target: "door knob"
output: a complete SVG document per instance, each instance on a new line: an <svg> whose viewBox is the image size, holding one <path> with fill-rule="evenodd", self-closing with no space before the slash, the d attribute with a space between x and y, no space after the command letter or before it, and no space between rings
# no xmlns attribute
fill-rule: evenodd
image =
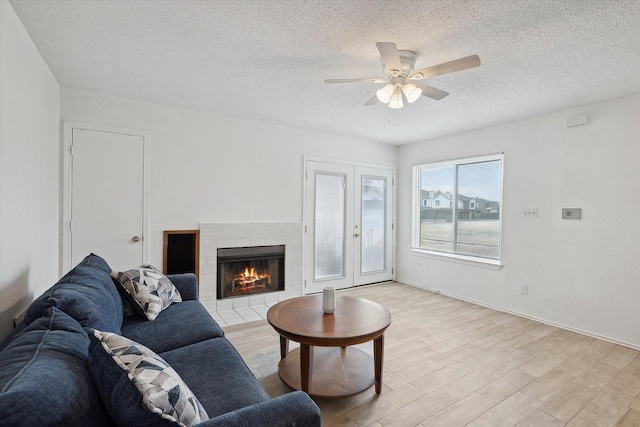
<svg viewBox="0 0 640 427"><path fill-rule="evenodd" d="M138 236L133 236L132 239L132 241L136 243L140 241L142 239Z"/></svg>
<svg viewBox="0 0 640 427"><path fill-rule="evenodd" d="M354 237L358 237L361 235L358 233L354 233Z"/></svg>

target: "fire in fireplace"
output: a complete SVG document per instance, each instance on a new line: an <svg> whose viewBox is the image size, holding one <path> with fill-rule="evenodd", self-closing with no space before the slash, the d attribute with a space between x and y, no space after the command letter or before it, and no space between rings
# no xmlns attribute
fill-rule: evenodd
<svg viewBox="0 0 640 427"><path fill-rule="evenodd" d="M285 245L263 246L232 248L219 248L217 252L218 275L217 282L217 299L221 299L258 293L284 290L285 250Z"/></svg>
<svg viewBox="0 0 640 427"><path fill-rule="evenodd" d="M264 272L260 272L253 267L245 267L244 271L233 276L232 283L233 291L241 293L256 288L265 288L271 285L271 277L268 271Z"/></svg>

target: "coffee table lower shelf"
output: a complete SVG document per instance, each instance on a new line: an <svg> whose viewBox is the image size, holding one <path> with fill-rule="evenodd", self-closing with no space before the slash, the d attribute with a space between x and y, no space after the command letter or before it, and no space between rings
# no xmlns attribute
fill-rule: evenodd
<svg viewBox="0 0 640 427"><path fill-rule="evenodd" d="M314 397L329 398L347 397L361 392L374 385L374 362L371 356L358 348L350 347L324 347L316 346L311 349L313 353L310 383L308 394ZM301 390L300 348L288 353L286 357L279 362L279 376L286 385L295 390Z"/></svg>

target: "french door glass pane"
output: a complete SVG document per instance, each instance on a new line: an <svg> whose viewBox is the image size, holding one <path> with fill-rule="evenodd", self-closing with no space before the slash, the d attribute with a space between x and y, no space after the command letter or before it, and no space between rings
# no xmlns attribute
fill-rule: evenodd
<svg viewBox="0 0 640 427"><path fill-rule="evenodd" d="M453 178L454 170L452 166L423 169L420 176L420 239L419 246L424 249L446 252L452 252L453 240L453 214L454 210L453 201Z"/></svg>
<svg viewBox="0 0 640 427"><path fill-rule="evenodd" d="M458 196L461 205L458 212L457 233L457 244L456 253L475 256L486 258L498 259L500 255L500 226L501 160L458 165Z"/></svg>
<svg viewBox="0 0 640 427"><path fill-rule="evenodd" d="M345 232L345 175L317 173L315 185L316 189L315 204L315 280L321 280L344 276Z"/></svg>
<svg viewBox="0 0 640 427"><path fill-rule="evenodd" d="M368 273L377 272L385 270L385 250L386 246L385 237L385 224L386 182L386 178L362 176L361 199L362 206L361 231L361 273Z"/></svg>

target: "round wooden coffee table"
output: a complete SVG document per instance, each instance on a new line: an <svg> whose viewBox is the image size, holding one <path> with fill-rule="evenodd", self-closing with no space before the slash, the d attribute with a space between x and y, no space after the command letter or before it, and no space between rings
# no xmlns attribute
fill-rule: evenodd
<svg viewBox="0 0 640 427"><path fill-rule="evenodd" d="M325 314L322 309L322 295L312 295L282 301L270 308L267 314L267 320L280 335L281 359L279 363L279 375L283 382L293 389L302 390L315 397L346 397L360 392L375 384L375 392L380 394L383 365L384 332L391 322L391 314L386 308L375 302L360 298L336 295L336 311L332 314ZM374 357L357 348L350 346L366 342L373 340ZM300 348L289 352L289 339L300 343Z"/></svg>

